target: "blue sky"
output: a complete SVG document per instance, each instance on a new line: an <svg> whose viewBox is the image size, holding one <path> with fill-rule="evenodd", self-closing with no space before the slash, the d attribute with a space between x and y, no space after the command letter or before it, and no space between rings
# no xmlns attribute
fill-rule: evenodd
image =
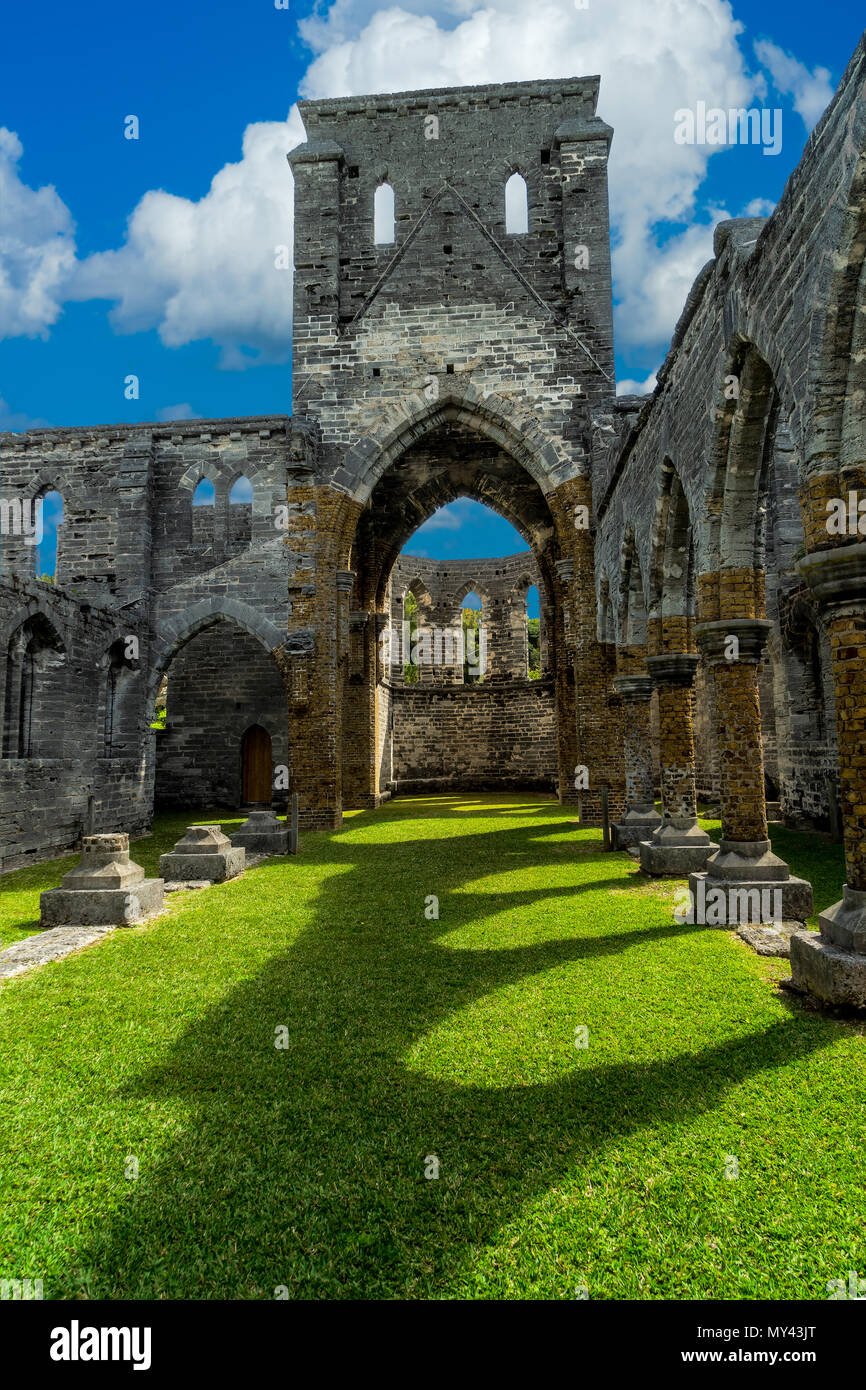
<svg viewBox="0 0 866 1390"><path fill-rule="evenodd" d="M0 67L0 238L0 428L286 412L290 402L290 274L279 277L269 262L276 239L290 243L290 179L283 153L301 134L290 113L297 96L601 71L600 114L616 127L611 169L618 380L650 388L692 276L707 257L714 219L772 208L830 91L836 86L860 34L853 7L774 0L729 5L720 0L592 0L581 14L571 0L435 0L404 0L400 7L363 0L277 5L158 0L143 8L92 1L82 8L50 0L39 6L6 8ZM672 146L670 105L699 100L781 108L785 139L777 157L745 145L703 153ZM413 538L415 553L443 555L508 553L525 545L500 518L479 521L477 504L460 502L449 523L429 526ZM139 139L124 139L124 119L134 113L140 121ZM126 399L125 382L131 374L139 379L139 399ZM8 253L10 223L18 241Z"/></svg>

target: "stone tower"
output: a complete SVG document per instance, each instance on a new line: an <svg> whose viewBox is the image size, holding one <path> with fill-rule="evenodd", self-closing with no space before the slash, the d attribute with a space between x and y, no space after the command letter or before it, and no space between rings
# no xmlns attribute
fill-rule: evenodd
<svg viewBox="0 0 866 1390"><path fill-rule="evenodd" d="M377 424L383 412L418 390L463 390L468 383L533 409L541 426L560 444L560 457L545 460L552 482L586 464L589 409L612 397L613 359L607 161L612 132L596 115L598 77L300 102L308 140L289 155L295 179L294 412L316 417L331 453L334 483L353 491L360 480L341 464L344 451ZM526 181L529 229L523 234L506 231L506 183L515 172ZM376 190L387 183L394 191L394 241L374 243Z"/></svg>
<svg viewBox="0 0 866 1390"><path fill-rule="evenodd" d="M622 783L621 758L608 768L602 748L611 744L610 671L596 635L590 461L592 415L609 408L614 396L607 162L612 132L596 115L599 79L590 77L300 103L308 140L289 154L295 182L294 416L315 430L318 446L315 486L308 497L316 520L298 520L297 550L309 558L290 590L291 610L312 641L308 703L299 708L298 757L305 738L332 728L333 762L320 789L333 813L343 801L374 806L387 779L388 692L376 651L390 570L409 535L438 508L458 496L472 496L499 511L521 532L534 553L553 618L551 640L557 709L560 796L569 800L581 746L594 749L594 775L581 803L587 816L597 815L602 782L617 796ZM375 203L393 197L393 232L376 228ZM340 647L340 623L346 627L346 652Z"/></svg>

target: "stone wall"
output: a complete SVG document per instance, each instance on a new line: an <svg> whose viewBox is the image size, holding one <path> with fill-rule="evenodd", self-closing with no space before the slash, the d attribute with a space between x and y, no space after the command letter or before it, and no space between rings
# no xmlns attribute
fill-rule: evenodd
<svg viewBox="0 0 866 1390"><path fill-rule="evenodd" d="M587 705L583 738L590 738L589 705L605 703L606 668L592 633L564 620L562 607L588 607L591 570L582 565L569 585L557 585L555 565L572 542L571 483L588 480L591 408L614 397L607 166L611 130L595 116L598 79L580 78L300 103L308 140L289 155L295 182L294 409L320 430L319 477L334 495L316 528L335 568L351 574L349 681L328 683L332 658L311 677L309 715L328 749L334 744L333 781L354 804L375 805L380 794L381 707L372 677L371 632L387 607L387 582L405 540L440 506L464 495L489 504L510 520L531 545L551 612L549 667L555 674L559 791L573 800L574 702ZM505 217L505 184L514 171L524 177L528 192L528 230L509 232ZM374 195L384 180L394 189L396 217L394 242L379 245L374 238ZM592 788L586 810L598 813L599 793Z"/></svg>
<svg viewBox="0 0 866 1390"><path fill-rule="evenodd" d="M611 130L595 116L598 79L581 78L299 103L308 141L289 155L295 179L294 401L321 426L328 479L356 495L369 492L365 466L348 451L415 391L432 403L452 391L462 396L468 383L533 410L551 451L541 466L556 482L586 466L589 405L612 395L612 326L606 165ZM508 234L505 223L505 184L512 171L520 171L528 187L529 224L526 234ZM374 244L375 189L387 179L395 191L395 242ZM587 266L578 270L576 248L585 247Z"/></svg>
<svg viewBox="0 0 866 1390"><path fill-rule="evenodd" d="M58 586L28 577L0 581L0 725L2 740L0 767L0 860L8 866L75 846L81 834L123 826L133 833L143 830L150 822L153 780L153 739L139 730L138 715L147 675L141 658L124 658L129 638L141 635L136 617L84 605Z"/></svg>
<svg viewBox="0 0 866 1390"><path fill-rule="evenodd" d="M394 686L390 692L393 703L393 783L395 791L498 788L536 788L554 792L557 774L553 683L549 680L504 682L478 686Z"/></svg>
<svg viewBox="0 0 866 1390"><path fill-rule="evenodd" d="M556 709L553 680L547 669L542 680L529 680L527 670L526 593L532 584L545 592L532 551L506 557L442 561L404 555L399 558L391 574L388 603L392 630L401 628L405 592L411 588L419 604L419 622L430 630L459 627L463 597L472 590L482 599L482 622L486 630L487 668L479 683L463 684L463 670L442 664L419 667L417 685L404 682L402 663L391 666L384 681L380 719L388 721L380 737L380 755L388 740L388 781L397 791L417 788L537 787L552 791L557 783Z"/></svg>
<svg viewBox="0 0 866 1390"><path fill-rule="evenodd" d="M293 617L289 580L304 559L288 543L292 520L308 508L309 479L314 473L315 440L305 423L272 416L161 425L35 430L1 436L3 497L26 506L53 489L64 499L54 584L33 579L33 548L22 534L4 534L0 570L0 724L4 730L0 778L0 856L35 854L73 845L82 829L138 831L150 823L154 783L153 705L161 677L178 662L174 707L184 700L184 682L191 667L185 644L195 642L196 659L224 669L226 691L235 683L254 708L228 721L228 698L211 691L215 716L226 725L255 721L252 668L266 673L263 697L282 764L290 765L284 675L261 654L284 648ZM160 795L170 804L195 804L195 796L238 803L237 772L206 773L214 748L205 741L200 750L203 776L190 779L190 757L175 756L176 728L160 748L169 761L160 768ZM229 493L241 475L252 484L253 503L229 503ZM203 478L216 489L212 506L193 506L193 492ZM225 648L214 628L232 622L241 639ZM28 748L20 735L21 707L33 708Z"/></svg>
<svg viewBox="0 0 866 1390"><path fill-rule="evenodd" d="M848 257L862 257L862 243L847 225L856 216L865 118L863 83L866 54L862 40L833 102L818 125L771 218L727 221L715 230L714 255L695 280L651 398L624 398L594 418L593 505L597 525L595 555L597 590L606 575L615 599L617 641L623 644L621 580L625 541L631 535L642 579L643 608L663 636L677 617L688 614L690 643L702 622L730 619L770 621L768 649L776 669L764 759L777 771L782 810L792 822L804 817L827 824L827 775L836 776L838 758L826 634L797 568L805 548L828 542L815 537L811 499L827 466L830 420L844 398L845 353L833 358L837 316L851 315L859 272L844 272ZM682 494L687 515L685 548L674 554L669 526L671 479ZM699 758L708 772L714 764L708 702L701 700ZM671 577L688 569L690 593ZM762 691L768 715L769 684L765 676Z"/></svg>
<svg viewBox="0 0 866 1390"><path fill-rule="evenodd" d="M256 640L233 623L220 622L195 636L183 647L169 668L165 730L157 733L155 799L157 808L216 806L236 808L242 804L242 744L244 733L254 724L264 728L271 737L273 767L289 767L286 692L275 663ZM284 807L289 796L283 778L276 779L283 784L272 793L275 805Z"/></svg>

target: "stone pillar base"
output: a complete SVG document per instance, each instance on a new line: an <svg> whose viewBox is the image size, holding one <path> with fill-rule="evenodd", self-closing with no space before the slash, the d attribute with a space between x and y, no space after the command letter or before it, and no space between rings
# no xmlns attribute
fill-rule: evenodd
<svg viewBox="0 0 866 1390"><path fill-rule="evenodd" d="M256 810L251 812L248 818L230 838L232 846L242 848L244 853L254 853L268 855L285 855L289 853L289 844L290 834L288 825L279 820L271 810Z"/></svg>
<svg viewBox="0 0 866 1390"><path fill-rule="evenodd" d="M717 852L707 861L706 870L713 879L734 882L749 880L759 880L767 882L780 882L790 879L788 864L773 852L770 840L743 841L722 839Z"/></svg>
<svg viewBox="0 0 866 1390"><path fill-rule="evenodd" d="M820 934L803 931L795 933L791 939L792 984L798 989L807 991L827 1003L866 1009L866 892L851 889L845 884L842 900L819 915Z"/></svg>
<svg viewBox="0 0 866 1390"><path fill-rule="evenodd" d="M178 882L204 881L211 882L223 882L238 875L245 868L245 850L241 847L235 847L216 825L191 825L170 853L160 856L159 865L160 874L163 879Z"/></svg>
<svg viewBox="0 0 866 1390"><path fill-rule="evenodd" d="M699 924L734 929L741 925L788 921L805 922L814 909L811 885L806 880L792 877L786 862L772 852L770 840L734 841L722 839L718 852L707 859L705 872L691 874L689 884L692 900L692 920Z"/></svg>
<svg viewBox="0 0 866 1390"><path fill-rule="evenodd" d="M94 926L127 926L161 909L164 902L164 883L162 878L141 880L130 889L113 889L69 890L62 887L40 893L40 914L42 927L69 925Z"/></svg>
<svg viewBox="0 0 866 1390"><path fill-rule="evenodd" d="M40 893L41 926L46 927L69 925L94 926L130 925L143 917L161 909L164 898L163 879L145 879L143 868L130 861L127 833L87 836L82 839L82 856L78 865L63 877L61 887Z"/></svg>
<svg viewBox="0 0 866 1390"><path fill-rule="evenodd" d="M866 958L866 892L849 888L847 884L843 887L843 898L818 916L821 935L829 944L841 950L861 954Z"/></svg>
<svg viewBox="0 0 866 1390"><path fill-rule="evenodd" d="M844 952L826 942L820 934L803 930L793 933L790 942L790 954L793 986L802 991L807 991L825 1003L866 1009L866 955L852 952Z"/></svg>
<svg viewBox="0 0 866 1390"><path fill-rule="evenodd" d="M709 856L719 848L699 826L696 819L678 820L672 818L663 822L650 840L640 841L640 866L645 872L655 875L668 875L684 877L692 872L703 869Z"/></svg>
<svg viewBox="0 0 866 1390"><path fill-rule="evenodd" d="M661 818L654 808L636 807L626 813L622 821L611 826L612 849L621 850L638 845L645 840L651 840L655 832L661 826Z"/></svg>
<svg viewBox="0 0 866 1390"><path fill-rule="evenodd" d="M733 880L714 877L708 868L707 872L689 874L689 887L692 897L692 915L686 920L694 920L697 924L734 930L742 925L785 922L802 923L811 915L813 908L812 888L808 881L794 877L772 881L760 878Z"/></svg>

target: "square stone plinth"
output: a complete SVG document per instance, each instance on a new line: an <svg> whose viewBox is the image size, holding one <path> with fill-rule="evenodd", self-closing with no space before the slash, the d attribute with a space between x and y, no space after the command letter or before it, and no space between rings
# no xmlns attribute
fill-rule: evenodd
<svg viewBox="0 0 866 1390"><path fill-rule="evenodd" d="M176 850L160 856L159 871L163 879L171 881L204 881L220 883L235 877L245 869L245 849L230 846L216 853L189 853Z"/></svg>
<svg viewBox="0 0 866 1390"><path fill-rule="evenodd" d="M290 831L286 823L279 820L271 810L252 811L248 818L230 838L232 845L242 847L246 852L267 855L287 855L290 851Z"/></svg>
<svg viewBox="0 0 866 1390"><path fill-rule="evenodd" d="M689 887L699 924L736 930L741 924L790 921L805 922L813 912L813 896L811 884L803 879L792 877L779 881L760 879L737 881L715 878L705 871L689 875Z"/></svg>
<svg viewBox="0 0 866 1390"><path fill-rule="evenodd" d="M790 952L793 986L808 992L825 1003L866 1009L866 955L843 951L825 941L820 934L804 930L793 933L790 943Z"/></svg>
<svg viewBox="0 0 866 1390"><path fill-rule="evenodd" d="M128 926L162 909L164 898L164 884L162 878L141 880L129 889L67 889L62 887L40 893L41 923L43 927L67 925L100 926Z"/></svg>
<svg viewBox="0 0 866 1390"><path fill-rule="evenodd" d="M614 850L626 850L632 847L639 846L642 842L647 841L659 824L657 817L655 821L633 822L625 821L611 825L611 845Z"/></svg>
<svg viewBox="0 0 866 1390"><path fill-rule="evenodd" d="M680 845L643 840L640 844L640 863L643 870L651 874L684 877L697 870L703 869L709 856L718 849L718 845L711 842Z"/></svg>

